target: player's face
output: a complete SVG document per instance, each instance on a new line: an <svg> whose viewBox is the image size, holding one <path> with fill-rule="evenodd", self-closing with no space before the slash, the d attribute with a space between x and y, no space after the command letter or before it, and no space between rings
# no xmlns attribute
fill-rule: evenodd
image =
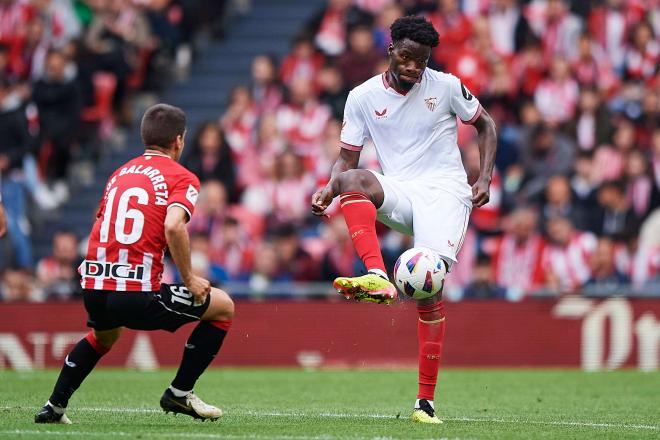
<svg viewBox="0 0 660 440"><path fill-rule="evenodd" d="M420 44L408 39L405 39L401 41L389 46L388 51L390 58L390 64L389 69L391 73L391 77L395 82L397 87L406 91L410 90L419 79L426 66L432 49L428 46Z"/></svg>

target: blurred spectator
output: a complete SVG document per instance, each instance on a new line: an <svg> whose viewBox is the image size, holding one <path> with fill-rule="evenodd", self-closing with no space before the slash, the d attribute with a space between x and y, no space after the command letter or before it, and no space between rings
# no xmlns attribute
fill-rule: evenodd
<svg viewBox="0 0 660 440"><path fill-rule="evenodd" d="M226 187L220 182L216 180L210 180L202 183L194 215L190 220L188 226L189 232L199 234L212 236L214 232L219 230L227 215L228 207L228 197Z"/></svg>
<svg viewBox="0 0 660 440"><path fill-rule="evenodd" d="M231 195L234 191L236 186L235 169L230 150L220 128L215 122L208 121L201 124L196 133L192 144L184 159L183 164L192 172L197 175L202 183L212 180L218 181L222 183L227 193Z"/></svg>
<svg viewBox="0 0 660 440"><path fill-rule="evenodd" d="M40 292L34 285L33 280L28 271L14 268L5 270L0 281L0 300L4 302L38 301L42 300Z"/></svg>
<svg viewBox="0 0 660 440"><path fill-rule="evenodd" d="M521 50L530 37L531 29L527 20L522 13L519 4L516 0L492 0L488 12L488 20L492 43L495 51L500 55L508 57Z"/></svg>
<svg viewBox="0 0 660 440"><path fill-rule="evenodd" d="M599 235L603 235L617 239L624 238L639 234L639 220L630 206L626 198L625 191L622 183L617 181L608 181L603 184L598 192L598 199L600 210L596 220L597 222L592 230L596 231Z"/></svg>
<svg viewBox="0 0 660 440"><path fill-rule="evenodd" d="M610 63L601 47L593 41L590 34L585 32L581 34L578 44L578 53L576 59L571 61L572 70L576 80L581 87L586 87L600 90L609 93L618 82L615 76Z"/></svg>
<svg viewBox="0 0 660 440"><path fill-rule="evenodd" d="M58 231L53 238L53 251L52 255L41 259L37 265L36 274L38 282L41 286L47 299L65 300L75 298L80 298L82 294L80 283L80 277L77 271L78 266L82 263L82 259L78 251L78 240L72 232Z"/></svg>
<svg viewBox="0 0 660 440"><path fill-rule="evenodd" d="M660 206L660 190L649 173L649 165L647 157L644 153L638 150L632 150L626 157L625 171L626 191L626 198L636 217L642 219L646 217L652 207L656 206Z"/></svg>
<svg viewBox="0 0 660 440"><path fill-rule="evenodd" d="M302 35L295 39L291 53L282 60L280 73L282 82L287 86L291 86L292 82L301 80L308 82L313 81L322 65L324 60L322 55L316 52L313 41L306 36Z"/></svg>
<svg viewBox="0 0 660 440"><path fill-rule="evenodd" d="M440 66L446 66L466 44L472 33L472 25L469 19L460 10L458 0L437 0L437 10L428 16L429 19L439 35L439 44L437 48L433 49L432 56L433 60Z"/></svg>
<svg viewBox="0 0 660 440"><path fill-rule="evenodd" d="M230 217L226 217L219 230L214 236L209 252L213 265L221 270L224 275L224 280L237 280L249 273L252 268L254 261L254 253L253 244L247 233L236 218Z"/></svg>
<svg viewBox="0 0 660 440"><path fill-rule="evenodd" d="M252 271L246 275L246 281L248 282L251 298L256 299L263 298L267 293L268 288L275 282L290 281L288 277L279 273L278 256L277 251L273 243L269 241L264 241L259 244L255 250L255 258L254 267Z"/></svg>
<svg viewBox="0 0 660 440"><path fill-rule="evenodd" d="M242 203L252 212L268 216L277 224L292 222L301 225L309 215L308 200L315 188L315 181L304 171L302 157L291 151L286 151L277 157L275 165L273 180L268 180L260 184L248 187L243 195Z"/></svg>
<svg viewBox="0 0 660 440"><path fill-rule="evenodd" d="M596 206L596 195L597 183L594 177L595 175L594 170L593 155L588 152L580 152L575 159L573 173L570 183L572 192L575 198L576 203L587 212L586 218L590 218L590 214Z"/></svg>
<svg viewBox="0 0 660 440"><path fill-rule="evenodd" d="M588 20L588 29L590 33L602 48L604 48L611 64L618 71L622 70L626 49L626 41L629 34L631 26L641 18L640 11L636 8L629 7L626 0L606 0L603 4L594 8L591 13Z"/></svg>
<svg viewBox="0 0 660 440"><path fill-rule="evenodd" d="M331 109L332 117L338 120L342 120L344 107L350 90L345 86L341 71L334 65L325 65L318 74L317 85L320 91L319 98L320 102L326 105Z"/></svg>
<svg viewBox="0 0 660 440"><path fill-rule="evenodd" d="M67 70L67 60L62 52L55 50L50 50L46 59L46 68L44 76L35 83L33 89L33 99L39 112L40 136L40 145L50 147L51 154L48 160L47 177L50 182L56 185L54 195L60 205L68 196L65 181L70 160L72 147L79 124L82 101L81 93L73 73Z"/></svg>
<svg viewBox="0 0 660 440"><path fill-rule="evenodd" d="M344 52L346 43L346 30L354 25L366 22L370 24L369 15L361 11L355 6L351 5L351 0L328 0L327 5L316 15L312 18L306 27L306 31L313 36L313 40L317 47L325 54L329 56L337 56Z"/></svg>
<svg viewBox="0 0 660 440"><path fill-rule="evenodd" d="M565 176L559 175L555 175L550 178L547 184L545 195L545 202L542 213L542 225L550 218L559 216L569 218L577 229L585 230L590 226L589 221L590 219L589 214L581 205L574 202L569 179Z"/></svg>
<svg viewBox="0 0 660 440"><path fill-rule="evenodd" d="M283 97L278 82L277 62L273 57L266 55L259 55L252 61L252 99L257 109L258 114L261 115L275 111L277 107L281 104Z"/></svg>
<svg viewBox="0 0 660 440"><path fill-rule="evenodd" d="M604 105L599 94L595 89L588 88L584 88L580 91L577 114L576 117L569 124L569 132L576 138L578 147L583 150L593 150L597 145L601 145L609 140L611 136L610 114Z"/></svg>
<svg viewBox="0 0 660 440"><path fill-rule="evenodd" d="M505 234L497 240L493 254L493 278L498 285L507 288L511 293L511 297L521 297L532 292L543 284L543 268L541 264L541 258L544 252L545 242L537 231L538 215L533 208L521 207L512 212L505 223Z"/></svg>
<svg viewBox="0 0 660 440"><path fill-rule="evenodd" d="M535 39L530 39L516 56L512 64L513 73L519 85L521 93L525 97L533 97L538 86L544 78L545 70L541 46L539 41Z"/></svg>
<svg viewBox="0 0 660 440"><path fill-rule="evenodd" d="M533 199L539 196L546 185L549 178L558 174L566 175L571 170L575 152L575 147L570 138L559 132L540 123L525 135L521 143L523 147L521 154L521 164L525 172L523 191L526 198Z"/></svg>
<svg viewBox="0 0 660 440"><path fill-rule="evenodd" d="M304 250L301 244L298 229L292 224L284 224L275 231L274 236L275 249L277 253L279 261L280 273L289 278L295 281L314 281L319 279L319 265L308 252Z"/></svg>
<svg viewBox="0 0 660 440"><path fill-rule="evenodd" d="M246 151L241 160L238 178L241 188L262 183L266 179L273 175L276 159L286 148L286 140L283 135L278 129L276 115L272 113L268 113L263 115L260 120L256 135L256 143L250 151Z"/></svg>
<svg viewBox="0 0 660 440"><path fill-rule="evenodd" d="M532 0L529 10L530 25L535 34L541 39L545 60L549 61L556 56L565 59L574 59L576 55L578 39L582 28L582 24L577 16L570 12L567 0Z"/></svg>
<svg viewBox="0 0 660 440"><path fill-rule="evenodd" d="M388 5L384 6L382 10L376 15L376 21L374 29L374 42L376 47L380 50L382 54L385 54L388 47L391 43L390 27L395 20L403 16L404 14L402 7L394 2L392 2Z"/></svg>
<svg viewBox="0 0 660 440"><path fill-rule="evenodd" d="M576 293L585 282L591 277L590 263L591 255L596 251L597 239L591 232L581 232L576 230L569 219L561 217L549 218L546 225L549 243L543 251L541 264L544 271L545 285L551 292L568 293Z"/></svg>
<svg viewBox="0 0 660 440"><path fill-rule="evenodd" d="M544 120L549 124L553 126L567 122L574 116L579 96L579 91L577 83L570 75L570 67L568 63L565 59L556 56L552 61L550 68L550 73L549 78L542 81L536 90L535 97L535 103L541 113Z"/></svg>
<svg viewBox="0 0 660 440"><path fill-rule="evenodd" d="M338 64L347 87L351 89L373 76L376 65L382 59L384 54L379 51L374 45L374 41L371 29L365 25L355 26L355 27L349 31L348 40L348 49L339 57Z"/></svg>
<svg viewBox="0 0 660 440"><path fill-rule="evenodd" d="M506 292L505 288L497 284L494 280L493 271L490 258L485 255L480 255L477 259L474 269L474 276L473 280L465 289L463 293L463 299L506 299Z"/></svg>
<svg viewBox="0 0 660 440"><path fill-rule="evenodd" d="M645 22L638 22L631 30L631 41L625 56L625 78L631 80L636 80L643 81L649 79L658 73L658 65L660 61L660 44L654 35L653 30L649 24Z"/></svg>
<svg viewBox="0 0 660 440"><path fill-rule="evenodd" d="M327 244L327 248L322 257L320 265L321 269L320 279L325 280L332 280L347 273L352 273L354 270L356 254L345 222L342 216L337 215L331 218L323 232L323 239Z"/></svg>
<svg viewBox="0 0 660 440"><path fill-rule="evenodd" d="M221 119L220 124L226 134L227 142L235 156L240 161L246 154L254 140L253 132L257 122L258 112L256 105L253 101L250 89L246 86L238 86L233 88L230 94L229 106Z"/></svg>
<svg viewBox="0 0 660 440"><path fill-rule="evenodd" d="M129 74L138 67L141 51L150 48L152 43L149 33L148 24L143 14L127 0L114 0L106 2L101 1L92 5L93 11L93 18L85 37L85 46L91 57L96 71L110 71L117 77L117 86L114 97L115 110L120 110L120 105L123 101L126 91L126 82Z"/></svg>
<svg viewBox="0 0 660 440"><path fill-rule="evenodd" d="M302 79L297 79L290 85L289 96L286 104L282 105L277 112L277 125L279 130L285 137L289 144L297 154L308 156L316 154L323 132L331 114L328 107L318 102L313 93L312 83Z"/></svg>
<svg viewBox="0 0 660 440"><path fill-rule="evenodd" d="M7 220L8 239L11 244L11 249L16 265L22 268L29 268L33 264L32 257L32 245L30 239L30 225L27 217L28 209L28 200L22 170L24 157L31 150L31 142L23 99L26 92L24 86L11 87L4 79L0 77L0 140L0 178L2 199ZM5 257L2 266L13 260Z"/></svg>
<svg viewBox="0 0 660 440"><path fill-rule="evenodd" d="M594 294L601 296L607 296L625 293L626 285L631 281L628 277L617 270L614 261L614 243L610 238L602 237L599 240L595 251L591 257L590 265L591 269L591 276L584 286L584 294Z"/></svg>

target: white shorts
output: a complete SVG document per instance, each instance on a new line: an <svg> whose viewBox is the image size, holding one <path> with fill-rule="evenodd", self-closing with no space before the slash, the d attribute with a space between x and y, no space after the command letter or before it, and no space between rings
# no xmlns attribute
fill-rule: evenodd
<svg viewBox="0 0 660 440"><path fill-rule="evenodd" d="M403 181L371 171L384 189L384 202L377 211L379 221L392 229L414 237L414 246L423 246L434 250L447 260L449 266L457 261L456 257L464 241L471 210L471 201L468 194L467 189L460 195L448 190L457 186L455 181L448 182L444 186L442 181L434 181L432 185L422 180L413 180Z"/></svg>

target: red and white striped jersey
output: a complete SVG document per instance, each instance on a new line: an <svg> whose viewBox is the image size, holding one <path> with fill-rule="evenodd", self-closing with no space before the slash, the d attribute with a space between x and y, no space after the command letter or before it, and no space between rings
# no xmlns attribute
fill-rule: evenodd
<svg viewBox="0 0 660 440"><path fill-rule="evenodd" d="M595 251L597 244L597 240L596 236L589 232L577 232L571 238L569 242L566 246L560 246L556 244L550 244L545 247L542 255L541 264L547 274L551 274L557 277L562 292L569 292L578 288L588 281L591 276L590 258Z"/></svg>
<svg viewBox="0 0 660 440"><path fill-rule="evenodd" d="M166 155L155 153L146 153L121 166L109 178L89 240L86 258L80 266L81 284L84 289L120 291L156 291L160 288L164 253L167 246L164 229L164 223L169 207L177 206L184 209L191 218L201 185L198 178L184 167Z"/></svg>

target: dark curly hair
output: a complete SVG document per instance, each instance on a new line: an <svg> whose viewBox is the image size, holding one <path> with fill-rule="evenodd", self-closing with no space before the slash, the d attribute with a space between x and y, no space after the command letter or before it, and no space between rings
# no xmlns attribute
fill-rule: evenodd
<svg viewBox="0 0 660 440"><path fill-rule="evenodd" d="M430 22L423 17L410 15L396 19L390 27L392 40L395 44L407 38L419 44L432 47L436 47L439 43L439 35Z"/></svg>

